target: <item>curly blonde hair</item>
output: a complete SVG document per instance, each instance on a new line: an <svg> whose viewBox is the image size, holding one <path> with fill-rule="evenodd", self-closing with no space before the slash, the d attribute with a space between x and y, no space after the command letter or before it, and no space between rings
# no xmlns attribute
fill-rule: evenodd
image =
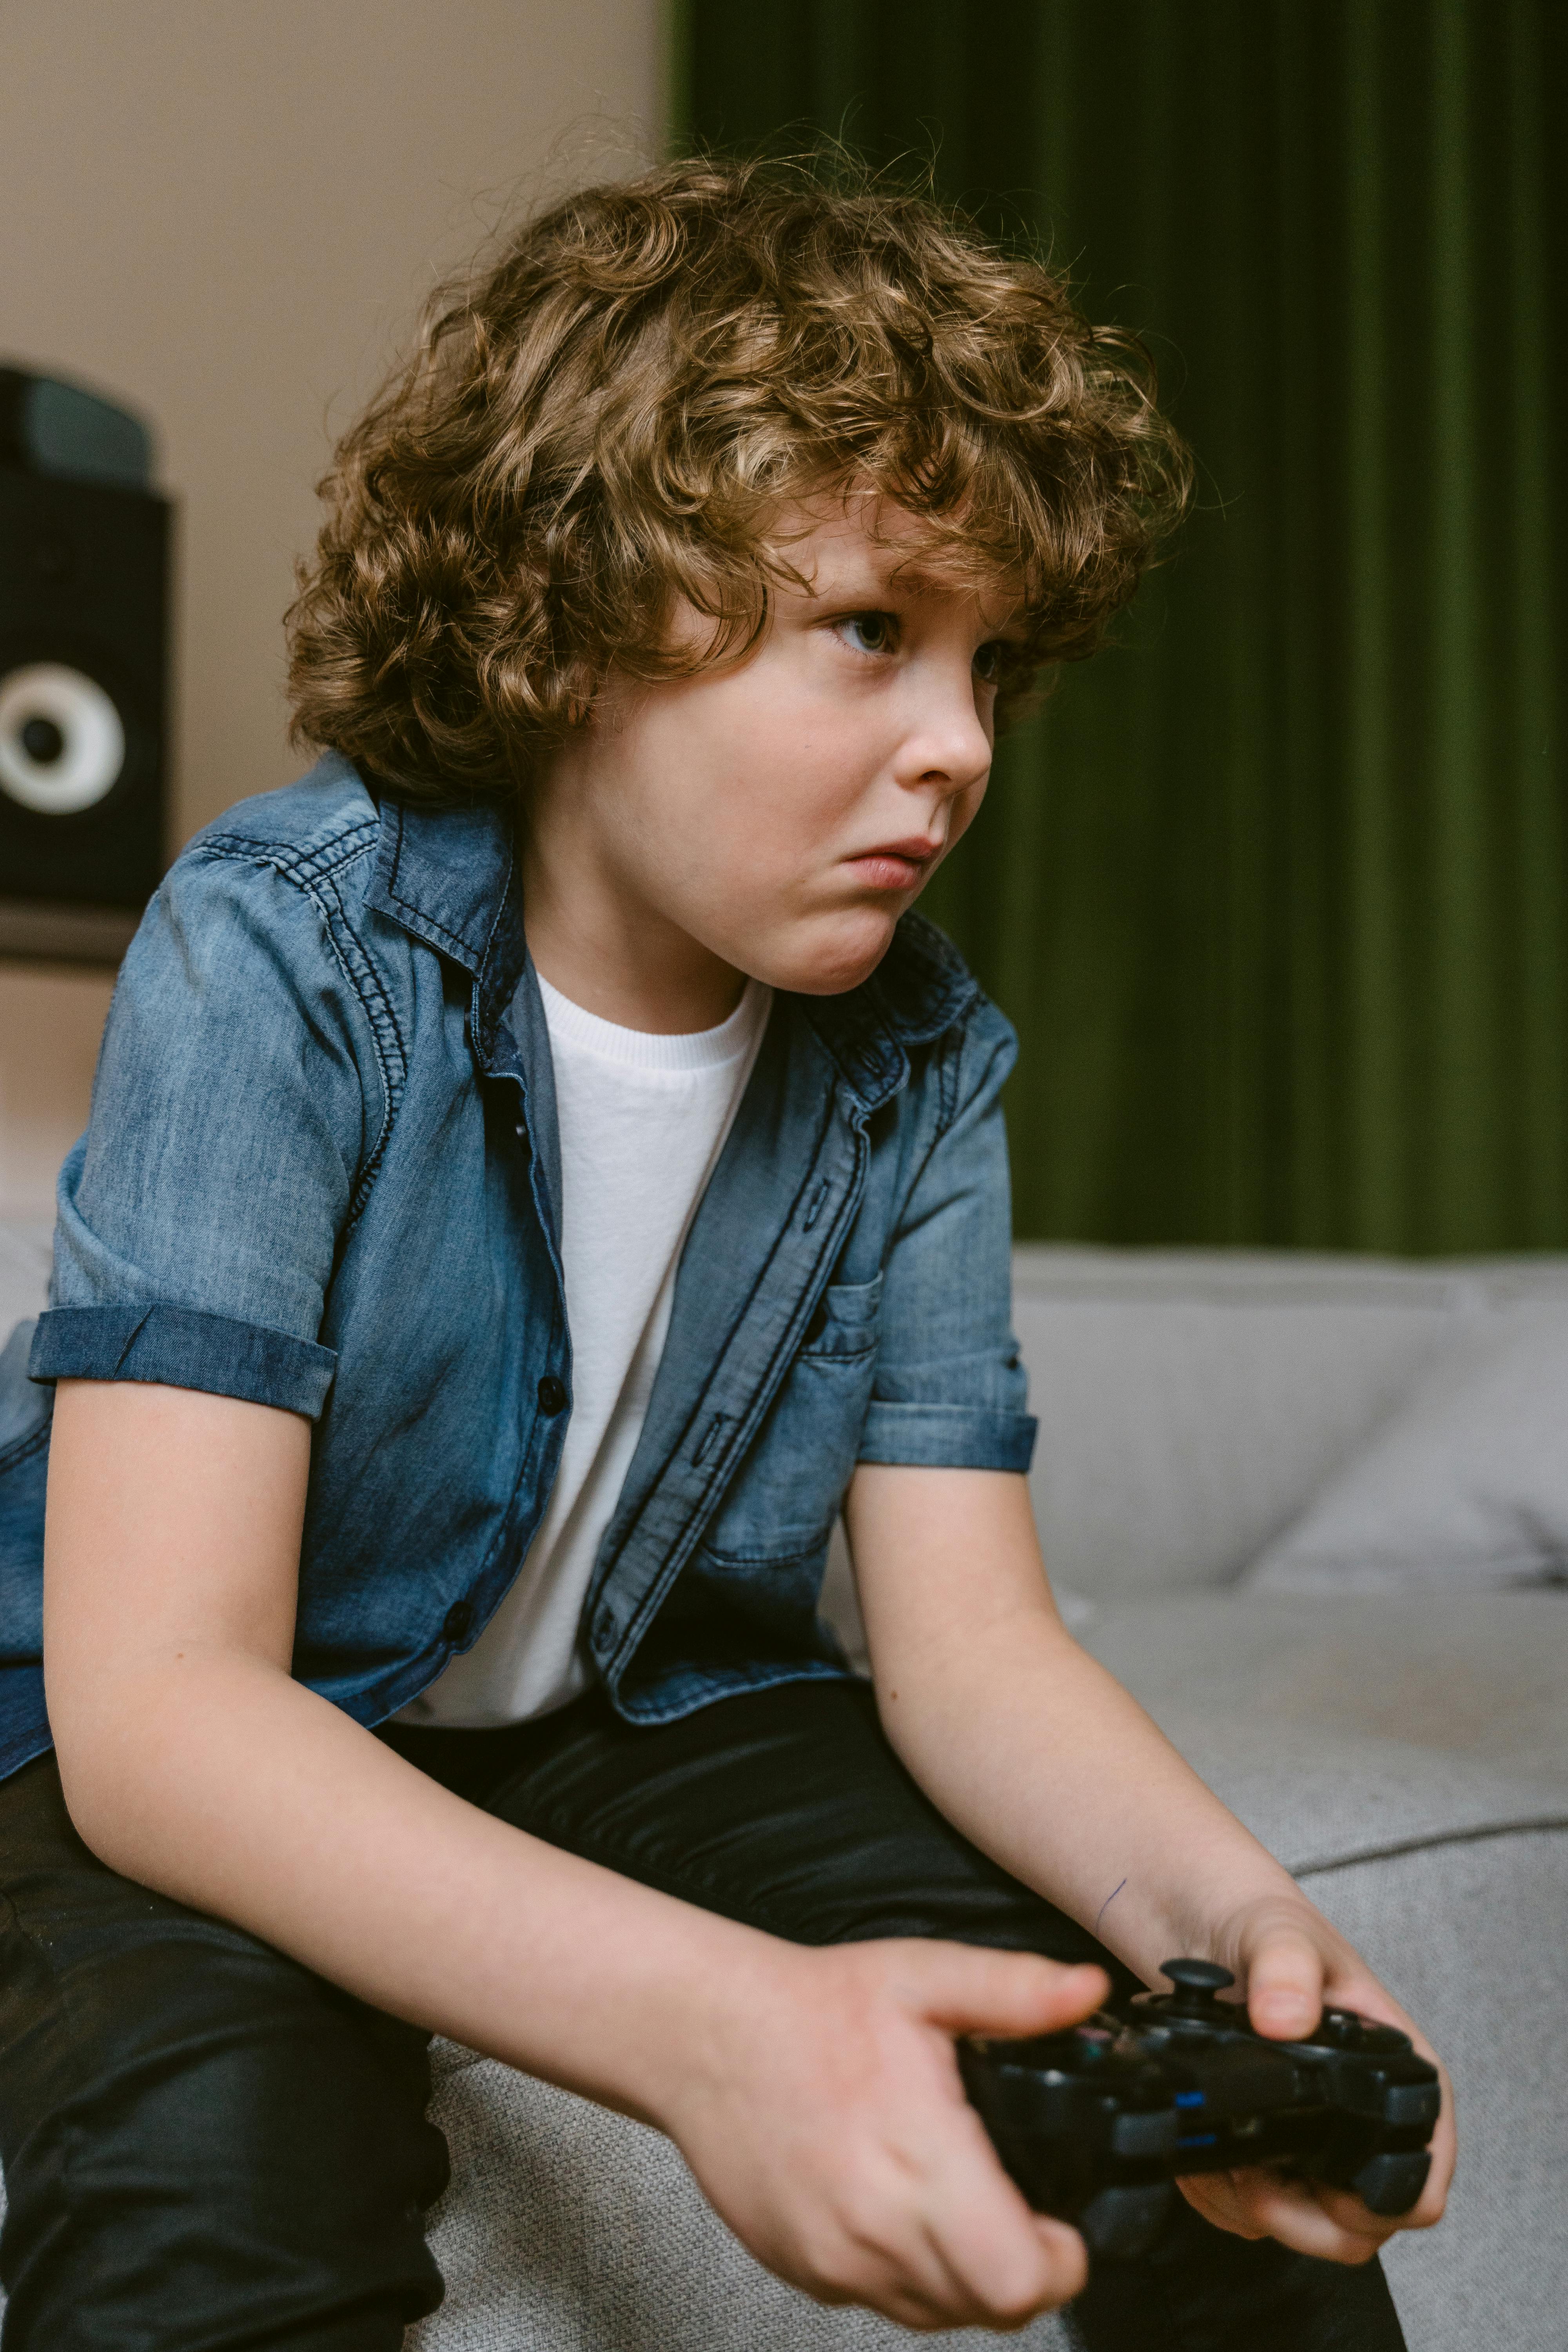
<svg viewBox="0 0 1568 2352"><path fill-rule="evenodd" d="M288 617L295 738L339 750L395 791L429 799L512 789L587 711L608 670L657 680L745 653L766 627L770 582L789 565L770 537L786 503L829 490L871 493L913 514L948 561L1023 583L1024 641L1006 649L997 716L1005 721L1045 667L1091 653L1188 495L1189 460L1155 402L1152 365L1132 337L1085 322L1062 280L1033 257L1004 251L962 216L836 160L832 164L682 161L572 195L527 223L489 269L434 297L414 351L342 441L321 488L327 515ZM706 645L673 644L668 624L679 598L713 623Z"/></svg>

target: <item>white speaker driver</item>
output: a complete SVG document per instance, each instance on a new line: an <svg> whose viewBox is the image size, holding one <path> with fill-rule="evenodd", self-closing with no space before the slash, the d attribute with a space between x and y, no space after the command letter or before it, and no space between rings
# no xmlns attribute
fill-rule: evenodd
<svg viewBox="0 0 1568 2352"><path fill-rule="evenodd" d="M125 761L125 729L112 699L94 679L71 667L54 663L37 663L16 667L0 677L0 791L26 808L47 815L68 815L86 811L106 797L120 778Z"/></svg>

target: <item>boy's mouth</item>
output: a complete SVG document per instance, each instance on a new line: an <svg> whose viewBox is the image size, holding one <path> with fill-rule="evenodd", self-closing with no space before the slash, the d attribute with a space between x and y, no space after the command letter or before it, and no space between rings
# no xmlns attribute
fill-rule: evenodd
<svg viewBox="0 0 1568 2352"><path fill-rule="evenodd" d="M846 860L862 887L889 892L917 887L945 845L942 842L918 837L877 846Z"/></svg>

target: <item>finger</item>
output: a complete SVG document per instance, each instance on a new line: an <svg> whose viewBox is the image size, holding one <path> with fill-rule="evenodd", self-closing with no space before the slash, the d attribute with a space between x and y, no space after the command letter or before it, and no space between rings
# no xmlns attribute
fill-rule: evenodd
<svg viewBox="0 0 1568 2352"><path fill-rule="evenodd" d="M977 2118L973 2129L952 2136L929 2181L931 2228L933 2242L968 2309L970 2320L994 2327L1023 2326L1035 2314L1070 2299L1088 2283L1088 2256L1079 2234L1058 2218L1035 2213L1002 2168Z"/></svg>
<svg viewBox="0 0 1568 2352"><path fill-rule="evenodd" d="M1369 2237L1379 2246L1405 2224L1408 2216L1382 2216L1373 2213L1354 2190L1323 2182L1304 2183L1330 2221L1353 2237Z"/></svg>
<svg viewBox="0 0 1568 2352"><path fill-rule="evenodd" d="M1247 2238L1274 2237L1295 2252L1352 2267L1368 2261L1394 2232L1394 2222L1372 2214L1355 2198L1258 2169L1246 2169L1226 2175L1187 2177L1177 2183L1189 2201L1218 2226ZM1324 2200L1337 2200L1334 2211L1329 2210Z"/></svg>
<svg viewBox="0 0 1568 2352"><path fill-rule="evenodd" d="M1248 2016L1256 2031L1271 2038L1300 2039L1314 2031L1321 2016L1325 1969L1323 1956L1308 1934L1295 1927L1284 1926L1272 1928L1260 1937L1256 1948L1246 1953Z"/></svg>
<svg viewBox="0 0 1568 2352"><path fill-rule="evenodd" d="M952 2329L955 2323L952 2312L900 2276L893 2276L849 2292L832 2291L825 2292L807 2287L816 2300L834 2307L850 2304L862 2306L912 2332L930 2333Z"/></svg>
<svg viewBox="0 0 1568 2352"><path fill-rule="evenodd" d="M1260 2239L1268 2233L1253 2222L1239 2198L1228 2173L1186 2176L1175 2183L1189 2204L1214 2225L1232 2234L1253 2240Z"/></svg>
<svg viewBox="0 0 1568 2352"><path fill-rule="evenodd" d="M1079 2291L1088 2264L1076 2233L1052 2223L1053 2240L1042 2246L1035 2229L1036 2218L1018 2199L1017 2231L971 2231L971 2213L943 2210L952 2192L931 2174L924 2181L920 2211L907 2216L872 2210L845 2222L846 2241L830 2282L812 2286L819 2300L863 2302L902 2325L921 2329L1022 2324L1035 2313ZM965 2235L973 2235L975 2261L965 2262ZM1003 2175L1002 2189L1013 2200L1017 2194Z"/></svg>
<svg viewBox="0 0 1568 2352"><path fill-rule="evenodd" d="M936 1942L913 1948L912 1968L917 1973L916 1994L921 2012L932 2022L952 2033L982 2032L1003 2036L1025 2036L1055 2030L1085 2017L1109 1997L1110 1982L1103 1969L1091 1965L1066 1966L1032 1955Z"/></svg>
<svg viewBox="0 0 1568 2352"><path fill-rule="evenodd" d="M1400 2228L1419 2230L1434 2226L1444 2215L1457 2160L1457 2136L1452 2090L1446 2072L1439 2067L1442 2083L1443 2105L1431 2144L1431 2168L1421 2196L1410 2212L1400 2219Z"/></svg>
<svg viewBox="0 0 1568 2352"><path fill-rule="evenodd" d="M870 2291L832 2300L860 2304L906 2328L923 2333L943 2332L966 2323L966 2315L954 2306L950 2285L930 2289L911 2277L895 2275Z"/></svg>
<svg viewBox="0 0 1568 2352"><path fill-rule="evenodd" d="M1046 2215L1037 2214L1031 2216L1037 2234L1051 2263L1052 2294L1058 2304L1065 2304L1081 2294L1089 2279L1089 2259L1086 2242L1079 2231L1068 2223Z"/></svg>
<svg viewBox="0 0 1568 2352"><path fill-rule="evenodd" d="M1087 2257L1083 2257L1081 2280L1068 2252L1050 2242L1041 2242L1032 2228L1033 2216L1025 2230L1032 2242L1027 2262L1011 2261L987 2270L963 2261L964 2248L946 2242L959 2233L948 2219L930 2228L928 2262L942 2280L940 2302L943 2326L1005 2329L1026 2326L1038 2313L1071 2297L1087 2280ZM1051 2223L1052 2231L1081 2246L1066 2224Z"/></svg>
<svg viewBox="0 0 1568 2352"><path fill-rule="evenodd" d="M816 2300L828 2305L862 2305L907 2327L919 2329L949 2328L963 2317L963 2297L919 2216L865 2209L858 2220L847 2213L839 2217L839 2239L830 2259L806 2269L785 2273Z"/></svg>

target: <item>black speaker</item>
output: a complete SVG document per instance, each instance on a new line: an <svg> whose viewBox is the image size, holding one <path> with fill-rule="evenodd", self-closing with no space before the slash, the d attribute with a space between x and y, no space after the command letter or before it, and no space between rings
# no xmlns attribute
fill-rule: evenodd
<svg viewBox="0 0 1568 2352"><path fill-rule="evenodd" d="M151 440L138 419L75 386L15 368L0 368L0 952L116 959L163 872L167 725L169 504L151 488Z"/></svg>

